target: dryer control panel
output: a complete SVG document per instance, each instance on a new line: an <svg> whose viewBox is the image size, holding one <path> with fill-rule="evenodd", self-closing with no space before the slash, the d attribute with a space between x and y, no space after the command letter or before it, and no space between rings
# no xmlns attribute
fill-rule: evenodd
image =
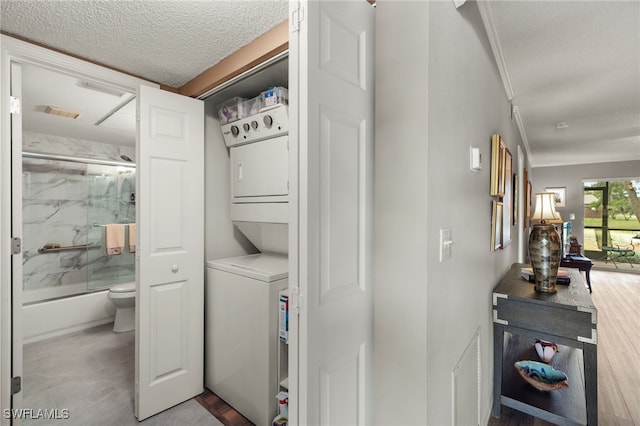
<svg viewBox="0 0 640 426"><path fill-rule="evenodd" d="M227 147L242 145L266 139L288 134L289 129L288 110L288 105L279 104L271 108L266 109L254 115L223 125L222 130L224 140Z"/></svg>

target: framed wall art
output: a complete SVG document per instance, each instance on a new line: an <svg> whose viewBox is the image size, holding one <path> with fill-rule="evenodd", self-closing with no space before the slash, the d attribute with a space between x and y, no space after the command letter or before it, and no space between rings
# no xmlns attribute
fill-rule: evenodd
<svg viewBox="0 0 640 426"><path fill-rule="evenodd" d="M566 205L566 187L548 187L543 190L546 192L551 192L555 193L555 207L565 207Z"/></svg>
<svg viewBox="0 0 640 426"><path fill-rule="evenodd" d="M532 183L528 179L527 183L527 187L526 192L527 196L526 211L525 225L525 229L530 227L531 225L532 211L532 202L533 204L532 197L533 193L532 192Z"/></svg>
<svg viewBox="0 0 640 426"><path fill-rule="evenodd" d="M523 196L523 206L522 204L523 212L523 230L526 230L528 226L528 220L530 213L529 203L530 197L529 186L528 173L528 169L525 167L523 170L523 186L522 190Z"/></svg>
<svg viewBox="0 0 640 426"><path fill-rule="evenodd" d="M502 248L502 232L503 210L503 203L499 201L493 200L492 203L492 216L491 239L491 252Z"/></svg>
<svg viewBox="0 0 640 426"><path fill-rule="evenodd" d="M503 168L504 174L504 193L502 201L503 203L502 237L501 248L505 248L510 244L512 237L511 232L511 228L513 220L513 183L512 166L513 162L511 153L508 149L504 148Z"/></svg>
<svg viewBox="0 0 640 426"><path fill-rule="evenodd" d="M518 223L518 212L520 207L519 200L519 184L518 175L514 173L513 178L513 224L515 227Z"/></svg>
<svg viewBox="0 0 640 426"><path fill-rule="evenodd" d="M504 194L505 189L504 172L504 157L506 149L506 145L499 134L492 135L491 148L491 152L490 195L502 197Z"/></svg>

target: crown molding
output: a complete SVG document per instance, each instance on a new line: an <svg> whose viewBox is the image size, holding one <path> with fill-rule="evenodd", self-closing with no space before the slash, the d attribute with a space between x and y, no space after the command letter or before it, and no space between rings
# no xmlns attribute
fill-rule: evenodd
<svg viewBox="0 0 640 426"><path fill-rule="evenodd" d="M533 166L534 164L529 145L527 136L521 116L519 110L519 106L511 105L512 112L512 116L515 121L521 137L524 148L526 152L528 162Z"/></svg>
<svg viewBox="0 0 640 426"><path fill-rule="evenodd" d="M502 50L495 21L491 9L489 0L480 0L477 2L480 13L495 59L504 87L508 100L511 101L514 96L514 92L511 83L507 67Z"/></svg>

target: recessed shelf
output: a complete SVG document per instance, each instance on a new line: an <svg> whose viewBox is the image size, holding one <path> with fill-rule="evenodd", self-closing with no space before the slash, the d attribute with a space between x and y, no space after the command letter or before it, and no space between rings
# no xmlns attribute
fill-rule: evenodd
<svg viewBox="0 0 640 426"><path fill-rule="evenodd" d="M564 372L568 377L569 387L549 392L541 391L534 388L520 377L515 368L514 363L521 360L530 360L539 361L534 347L535 339L515 334L505 333L505 337L502 380L502 391L501 404L528 413L545 420L559 424L587 425L585 390L585 385L583 376L584 366L583 355L580 349L559 345L559 351L555 355L550 364L554 368Z"/></svg>

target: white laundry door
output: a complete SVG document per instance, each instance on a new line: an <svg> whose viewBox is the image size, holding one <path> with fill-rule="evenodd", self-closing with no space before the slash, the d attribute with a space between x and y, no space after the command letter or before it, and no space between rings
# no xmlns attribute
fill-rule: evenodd
<svg viewBox="0 0 640 426"><path fill-rule="evenodd" d="M22 111L20 107L16 112L11 114L11 169L12 219L11 232L12 238L18 238L23 239L22 220L23 199L22 186ZM21 250L18 254L13 254L11 267L12 279L11 310L12 314L11 325L12 346L11 355L11 377L19 381L23 374L23 345L22 322L22 300L23 272L22 268L23 254ZM18 63L12 62L10 67L11 73L11 96L22 102L22 66ZM17 414L23 406L23 392L19 391L11 396L11 407ZM14 425L22 425L22 420L19 416L12 419Z"/></svg>
<svg viewBox="0 0 640 426"><path fill-rule="evenodd" d="M147 87L140 86L138 94L139 120L138 124L139 138L137 146L137 224L138 238L137 242L136 355L136 400L135 409L139 421L203 392L204 254L204 110L202 101Z"/></svg>
<svg viewBox="0 0 640 426"><path fill-rule="evenodd" d="M299 305L299 315L291 320L292 341L290 345L290 422L299 425L364 425L372 423L371 387L373 328L372 265L373 123L374 7L364 1L301 1L290 6L290 111L292 118L290 166L292 177L293 198L291 204L290 279L294 311Z"/></svg>

